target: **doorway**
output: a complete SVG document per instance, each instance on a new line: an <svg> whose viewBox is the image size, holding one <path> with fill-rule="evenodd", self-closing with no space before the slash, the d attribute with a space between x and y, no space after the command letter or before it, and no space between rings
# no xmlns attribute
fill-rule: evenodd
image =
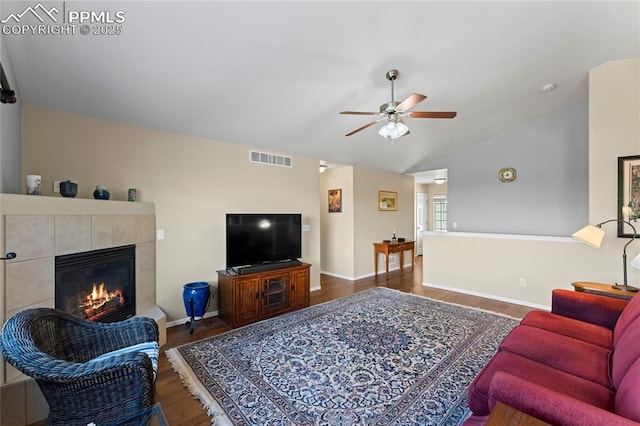
<svg viewBox="0 0 640 426"><path fill-rule="evenodd" d="M415 238L416 244L416 255L420 257L423 253L422 243L423 235L423 231L426 231L428 228L428 194L423 192L417 192L416 195L416 234Z"/></svg>

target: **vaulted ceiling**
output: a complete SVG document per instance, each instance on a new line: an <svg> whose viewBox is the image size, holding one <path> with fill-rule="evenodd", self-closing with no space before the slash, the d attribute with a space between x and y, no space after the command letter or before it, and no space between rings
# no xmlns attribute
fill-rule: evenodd
<svg viewBox="0 0 640 426"><path fill-rule="evenodd" d="M608 1L485 2L377 1L284 1L236 1L42 2L51 13L40 22L28 8L39 3L3 1L0 7L5 45L8 51L19 97L23 103L249 146L273 152L301 155L331 162L383 169L401 173L420 171L427 163L543 115L587 99L587 71L610 60L640 56L640 3ZM384 74L393 68L401 72L395 83L395 97L399 102L415 91L429 97L413 109L429 111L458 111L455 119L405 119L412 133L391 143L376 134L381 123L347 138L344 134L369 122L372 117L338 115L341 110L374 111L391 99L390 86ZM58 25L75 25L74 33L34 35L20 28L25 24ZM97 12L92 17L115 23L80 22L72 12ZM542 85L556 83L555 91L540 93ZM119 34L93 34L118 29Z"/></svg>

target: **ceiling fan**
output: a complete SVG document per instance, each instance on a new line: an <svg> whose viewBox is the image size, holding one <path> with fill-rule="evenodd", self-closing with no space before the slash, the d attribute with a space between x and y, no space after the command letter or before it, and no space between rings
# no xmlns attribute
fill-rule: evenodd
<svg viewBox="0 0 640 426"><path fill-rule="evenodd" d="M391 83L391 101L381 105L378 112L341 111L340 114L356 115L378 115L377 119L366 124L344 135L349 136L374 125L379 122L386 120L386 124L377 132L388 140L395 139L406 135L410 133L408 127L404 124L403 117L422 118L453 118L458 114L455 112L438 112L416 111L410 111L414 106L426 99L425 95L414 93L402 102L399 103L394 101L394 82L399 75L398 69L393 69L386 72L386 77Z"/></svg>

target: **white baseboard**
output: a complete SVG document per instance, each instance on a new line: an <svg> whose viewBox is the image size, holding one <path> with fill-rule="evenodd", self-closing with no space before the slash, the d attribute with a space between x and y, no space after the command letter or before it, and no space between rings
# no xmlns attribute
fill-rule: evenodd
<svg viewBox="0 0 640 426"><path fill-rule="evenodd" d="M357 276L347 276L326 271L321 270L320 273L326 275L347 280L352 281L360 280L361 279L376 276L375 272L372 272ZM390 264L389 272L400 270L400 266L393 266ZM412 267L411 263L403 265L403 268L410 268ZM378 271L378 275L387 273L385 271Z"/></svg>
<svg viewBox="0 0 640 426"><path fill-rule="evenodd" d="M354 280L354 278L350 276L347 276L330 272L326 271L320 271L321 274L329 276L347 280L352 281Z"/></svg>
<svg viewBox="0 0 640 426"><path fill-rule="evenodd" d="M167 322L167 328L176 326L180 325L183 326L188 322L186 321L190 321L190 317L185 317L185 318ZM218 311L217 310L215 311L206 312L203 318L208 318L218 316ZM195 318L200 320L200 317Z"/></svg>
<svg viewBox="0 0 640 426"><path fill-rule="evenodd" d="M423 282L422 285L426 287L431 287L444 290L490 299L523 306L550 311L552 307L544 305L530 303L520 300L508 298L503 297L485 293L456 288L448 286L444 286L431 283L427 283Z"/></svg>

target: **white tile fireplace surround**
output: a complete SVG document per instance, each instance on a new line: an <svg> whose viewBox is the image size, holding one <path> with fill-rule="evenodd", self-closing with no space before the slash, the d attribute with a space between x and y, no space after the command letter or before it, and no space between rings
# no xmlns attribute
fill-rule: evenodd
<svg viewBox="0 0 640 426"><path fill-rule="evenodd" d="M161 312L156 306L156 280L155 205L150 203L6 194L0 194L0 206L4 222L4 242L1 254L14 251L18 257L4 262L4 288L0 288L4 297L3 322L16 312L33 307L55 307L54 293L55 287L55 256L126 245L135 244L136 308L136 314L144 314L158 320L154 315ZM2 383L8 384L22 381L25 377L5 363ZM162 326L165 320L161 317L161 341L166 332ZM3 408L7 408L5 398L7 392L3 392ZM35 387L27 384L25 394L31 393L29 389ZM30 409L26 406L25 413L29 418ZM24 395L28 406L31 397ZM3 409L2 420L3 425L6 413Z"/></svg>

